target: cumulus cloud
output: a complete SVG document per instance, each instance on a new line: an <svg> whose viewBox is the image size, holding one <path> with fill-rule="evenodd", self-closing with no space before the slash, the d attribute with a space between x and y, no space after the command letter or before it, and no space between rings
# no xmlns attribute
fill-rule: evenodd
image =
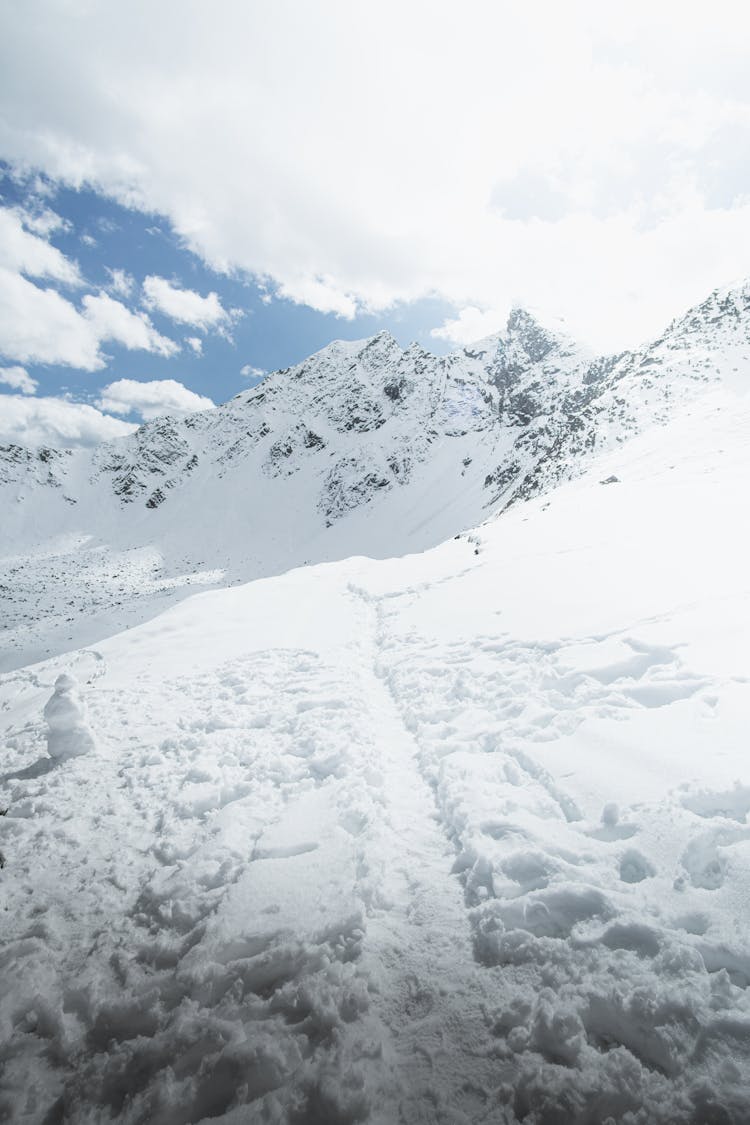
<svg viewBox="0 0 750 1125"><path fill-rule="evenodd" d="M374 10L336 0L259 5L227 0L220 20L201 4L62 5L29 0L0 12L0 96L6 109L0 128L0 151L9 159L75 185L90 184L126 204L168 217L180 238L216 270L247 270L268 283L268 291L343 317L424 296L438 296L456 308L501 309L518 300L565 317L571 329L601 346L620 347L654 331L705 292L746 272L750 209L741 155L750 125L750 70L745 63L750 21L747 5L719 0L711 7L635 0L621 10L584 0L543 8L478 0L466 11L444 0L426 6L385 0Z"/></svg>
<svg viewBox="0 0 750 1125"><path fill-rule="evenodd" d="M279 286L277 295L299 304L307 305L321 312L332 313L346 319L352 319L358 311L358 303L355 296L342 290L332 277L312 277L308 276L283 281Z"/></svg>
<svg viewBox="0 0 750 1125"><path fill-rule="evenodd" d="M230 314L224 309L216 292L211 292L205 297L192 290L175 286L166 279L153 275L145 278L143 283L144 303L149 309L158 311L178 323L190 325L202 331L226 326L231 320Z"/></svg>
<svg viewBox="0 0 750 1125"><path fill-rule="evenodd" d="M34 395L38 387L37 381L33 379L23 367L19 366L12 366L10 367L0 368L0 383L19 391L25 395Z"/></svg>
<svg viewBox="0 0 750 1125"><path fill-rule="evenodd" d="M117 268L106 268L110 278L109 290L118 296L127 298L132 294L135 284L135 278L125 270Z"/></svg>
<svg viewBox="0 0 750 1125"><path fill-rule="evenodd" d="M199 411L213 408L215 404L211 399L191 391L175 379L143 381L128 379L120 379L103 388L98 403L100 409L121 415L136 414L146 421L166 414L182 416Z"/></svg>
<svg viewBox="0 0 750 1125"><path fill-rule="evenodd" d="M93 445L101 441L131 433L137 426L108 416L92 406L55 397L29 398L9 394L0 396L0 441L34 447L43 445L64 448Z"/></svg>
<svg viewBox="0 0 750 1125"><path fill-rule="evenodd" d="M20 209L0 208L0 267L33 277L50 279L72 286L81 285L81 280L78 267L47 241L46 237L63 223L53 212L45 211L36 218ZM43 237L33 231L42 232Z"/></svg>
<svg viewBox="0 0 750 1125"><path fill-rule="evenodd" d="M477 341L502 329L507 319L507 310L501 312L494 310L487 310L483 311L473 306L468 306L460 311L459 315L455 318L446 320L442 326L432 330L431 335L436 338L441 338L460 344L471 343Z"/></svg>
<svg viewBox="0 0 750 1125"><path fill-rule="evenodd" d="M123 304L103 292L97 296L87 295L83 299L84 316L91 326L97 341L112 341L120 344L130 350L144 350L168 357L179 352L179 345L159 333L145 313L132 311Z"/></svg>
<svg viewBox="0 0 750 1125"><path fill-rule="evenodd" d="M197 356L202 355L203 349L203 341L198 337L191 336L186 338L185 342Z"/></svg>
<svg viewBox="0 0 750 1125"><path fill-rule="evenodd" d="M67 231L71 229L71 223L48 207L39 199L32 195L27 206L12 209L19 218L27 230L47 240L51 234L61 231Z"/></svg>
<svg viewBox="0 0 750 1125"><path fill-rule="evenodd" d="M244 364L240 370L240 374L247 379L256 380L262 379L267 373L264 369L248 364Z"/></svg>
<svg viewBox="0 0 750 1125"><path fill-rule="evenodd" d="M87 371L95 371L107 365L99 345L110 340L132 350L139 349L170 357L180 349L177 344L158 333L145 313L131 311L124 305L105 294L84 296L81 311L54 289L38 287L20 274L0 268L0 354L21 363L50 363L68 365Z"/></svg>
<svg viewBox="0 0 750 1125"><path fill-rule="evenodd" d="M35 219L19 209L0 208L0 355L21 362L60 363L92 372L106 365L99 345L108 341L115 342L130 350L138 349L165 356L175 355L180 349L178 344L158 332L145 312L132 310L106 293L84 295L80 309L53 287L35 284L30 278L47 280L68 286L80 286L82 282L77 266L45 239L28 229L30 224L47 236L61 225L52 211L44 211ZM113 282L121 288L127 285L127 275L120 271L111 271Z"/></svg>
<svg viewBox="0 0 750 1125"><path fill-rule="evenodd" d="M61 363L91 372L105 365L99 350L99 341L90 321L80 314L73 304L53 289L38 287L19 273L0 268L0 354L21 363Z"/></svg>

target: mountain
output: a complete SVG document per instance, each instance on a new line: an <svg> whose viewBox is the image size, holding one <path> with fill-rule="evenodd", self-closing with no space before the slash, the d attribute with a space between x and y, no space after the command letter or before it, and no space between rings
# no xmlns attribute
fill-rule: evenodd
<svg viewBox="0 0 750 1125"><path fill-rule="evenodd" d="M462 456L502 457L493 441L543 432L544 418L511 427L507 419L546 393L538 364L559 372L563 403L597 385L601 408L555 405L559 440L538 469L543 492L426 551L392 559L346 558L184 598L143 623L82 647L73 621L71 651L0 676L0 885L3 893L0 1118L17 1124L304 1125L747 1125L750 1100L750 769L750 584L747 573L750 400L715 384L743 328L708 309L696 324L681 321L660 342L583 383L568 345L524 342L520 363L504 336L442 362L425 357L425 383L408 389L412 361L389 341L327 349L298 377L278 376L260 391L189 423L160 423L91 457L32 459L36 497L96 489L105 516L114 511L144 545L120 551L147 590L162 545L183 519L196 557L210 563L209 506L225 489L256 504L268 488L287 511L267 510L267 529L317 527L320 545L349 526L353 550L371 519L386 544L398 540L397 521L440 520L440 491L461 488ZM392 483L344 514L326 515L328 464L397 435L416 434L421 410L424 445L407 484ZM11 593L57 573L57 612L82 595L77 576L40 552L15 562ZM136 451L150 440L153 457L144 488L117 495L113 451ZM101 539L83 555L116 597L114 552ZM495 489L476 477L470 499L484 516ZM179 479L156 508L146 507L154 480ZM302 427L289 455L270 451L298 422ZM364 427L345 430L344 397ZM565 462L591 432L599 447ZM380 392L402 372L403 398ZM310 404L297 420L288 409L291 396ZM547 470L576 477L548 488ZM60 758L61 740L86 753ZM241 448L222 462L231 432ZM264 417L275 432L253 442ZM236 511L219 530L229 543ZM450 511L451 527L471 510ZM664 423L644 425L657 407ZM309 429L326 445L304 443Z"/></svg>
<svg viewBox="0 0 750 1125"><path fill-rule="evenodd" d="M504 331L439 358L414 344L403 350L386 331L362 342L334 342L299 365L271 374L263 383L216 409L179 419L164 417L144 425L131 436L79 451L0 449L0 488L6 556L0 576L5 595L5 667L36 658L142 620L198 585L225 585L356 554L384 557L427 548L584 470L590 458L654 424L663 424L709 388L742 382L750 353L750 286L715 293L642 350L611 357L595 357L558 330L552 331L523 309L513 309Z"/></svg>

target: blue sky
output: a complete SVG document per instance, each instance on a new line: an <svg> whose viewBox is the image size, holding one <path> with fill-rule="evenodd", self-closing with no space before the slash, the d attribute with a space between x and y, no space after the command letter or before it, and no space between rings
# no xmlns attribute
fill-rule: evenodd
<svg viewBox="0 0 750 1125"><path fill-rule="evenodd" d="M219 7L196 0L106 2L102 0L11 0L0 6L0 161L7 172L0 185L0 437L28 443L88 442L112 435L145 416L223 401L249 384L241 369L271 370L300 360L336 337L359 338L388 327L403 345L415 339L438 352L501 329L513 304L529 308L601 353L644 344L711 291L750 275L750 69L747 65L750 12L740 0L716 0L711 6L634 0L623 9L588 0L539 6L473 0L465 9L448 0L383 0L375 7L343 0L225 0Z"/></svg>
<svg viewBox="0 0 750 1125"><path fill-rule="evenodd" d="M248 271L235 270L228 274L211 269L178 238L166 217L126 207L87 188L72 189L37 176L21 177L6 164L0 164L0 207L32 215L51 210L62 222L46 239L80 269L81 283L71 295L70 287L50 278L43 282L77 304L85 293L109 293L131 310L144 311L143 281L148 277L164 278L174 287L204 296L214 292L232 320L220 331L174 320L153 304L145 310L158 333L180 347L172 356L125 346L109 340L102 344L107 366L90 372L70 364L24 361L23 367L38 384L37 394L47 396L67 395L80 402L97 403L103 388L118 380L177 380L193 392L219 403L253 385L267 372L295 364L336 338L357 339L387 328L404 345L416 339L435 352L445 352L451 344L430 334L452 312L448 302L428 298L401 305L374 316L360 311L350 318L328 313L274 295L274 284L260 282ZM113 277L117 270L130 281L129 291L118 290ZM140 421L138 410L119 415L129 420ZM0 361L6 368L16 361L12 353Z"/></svg>

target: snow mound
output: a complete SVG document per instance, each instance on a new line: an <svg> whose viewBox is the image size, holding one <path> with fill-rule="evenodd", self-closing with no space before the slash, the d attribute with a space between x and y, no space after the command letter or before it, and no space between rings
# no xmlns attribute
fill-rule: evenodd
<svg viewBox="0 0 750 1125"><path fill-rule="evenodd" d="M78 756L90 752L95 746L93 734L86 721L86 707L78 689L78 683L74 676L63 672L56 679L53 694L44 707L44 717L48 725L47 748L50 757L58 759Z"/></svg>

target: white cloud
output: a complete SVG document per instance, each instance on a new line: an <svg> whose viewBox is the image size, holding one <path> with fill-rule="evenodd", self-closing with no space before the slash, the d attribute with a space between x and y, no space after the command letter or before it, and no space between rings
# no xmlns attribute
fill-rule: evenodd
<svg viewBox="0 0 750 1125"><path fill-rule="evenodd" d="M144 303L149 309L158 311L178 323L190 325L204 331L210 328L221 328L230 322L230 314L223 308L216 292L210 292L205 298L194 291L172 285L168 280L157 276L147 276L143 283Z"/></svg>
<svg viewBox="0 0 750 1125"><path fill-rule="evenodd" d="M254 380L261 380L267 373L264 369L247 364L244 364L240 370L240 373L243 377Z"/></svg>
<svg viewBox="0 0 750 1125"><path fill-rule="evenodd" d="M213 408L214 404L211 399L197 394L175 380L155 380L143 382L130 379L120 379L103 388L98 403L100 409L123 415L134 413L147 421L159 416L167 414L183 416L194 412Z"/></svg>
<svg viewBox="0 0 750 1125"><path fill-rule="evenodd" d="M19 391L25 395L34 395L38 387L38 382L32 378L24 368L20 366L11 366L13 367L0 368L0 383Z"/></svg>
<svg viewBox="0 0 750 1125"><path fill-rule="evenodd" d="M133 311L107 294L84 295L80 310L53 288L37 285L28 278L46 279L71 286L80 286L82 282L77 266L46 240L27 229L30 224L47 235L62 225L52 211L41 212L37 219L20 210L0 208L0 355L21 362L59 363L90 371L106 366L99 344L108 341L116 342L129 349L139 349L166 356L178 353L179 345L159 333L146 313ZM112 271L113 281L123 287L128 277L120 271Z"/></svg>
<svg viewBox="0 0 750 1125"><path fill-rule="evenodd" d="M97 296L87 295L83 298L84 316L91 325L97 341L112 341L120 344L130 350L143 350L169 357L179 352L179 345L159 333L145 313L132 311L123 304L106 294L102 293Z"/></svg>
<svg viewBox="0 0 750 1125"><path fill-rule="evenodd" d="M29 227L48 235L61 224L52 212L46 212L36 220L20 209L0 208L0 266L29 276L54 280L72 286L80 285L81 280L77 265L69 260L43 237L38 237Z"/></svg>
<svg viewBox="0 0 750 1125"><path fill-rule="evenodd" d="M12 209L21 220L27 230L46 239L52 234L58 231L70 231L71 223L39 201L32 198L30 202L32 206Z"/></svg>
<svg viewBox="0 0 750 1125"><path fill-rule="evenodd" d="M135 280L132 275L123 269L115 268L111 269L107 267L107 272L110 276L110 280L109 290L118 296L127 298L132 294L135 284Z"/></svg>
<svg viewBox="0 0 750 1125"><path fill-rule="evenodd" d="M174 355L179 349L178 345L158 333L145 313L131 311L124 305L105 294L83 296L83 313L53 289L38 287L19 274L0 268L0 354L21 363L33 362L63 364L92 372L105 366L105 359L100 350L101 342L114 341L131 350L138 349L166 356Z"/></svg>
<svg viewBox="0 0 750 1125"><path fill-rule="evenodd" d="M203 341L198 337L190 336L192 337L186 337L185 342L192 350L198 356L202 355L203 349Z"/></svg>
<svg viewBox="0 0 750 1125"><path fill-rule="evenodd" d="M355 296L342 290L331 277L322 278L308 276L283 281L278 288L278 295L299 304L307 305L325 313L333 313L343 318L350 319L357 315L358 303ZM364 304L364 294L361 300Z"/></svg>
<svg viewBox="0 0 750 1125"><path fill-rule="evenodd" d="M0 354L21 363L61 363L91 372L105 365L99 350L99 341L89 320L82 316L71 303L53 289L38 287L18 273L0 267Z"/></svg>
<svg viewBox="0 0 750 1125"><path fill-rule="evenodd" d="M441 338L460 344L465 344L475 342L502 329L506 323L508 310L501 312L494 310L487 310L483 311L473 306L468 306L460 311L459 315L454 319L449 319L441 326L433 330L431 335L436 338Z"/></svg>
<svg viewBox="0 0 750 1125"><path fill-rule="evenodd" d="M44 445L62 448L93 445L101 441L120 436L133 432L136 426L105 415L92 406L52 397L46 398L26 398L14 395L1 395L0 400L0 440L32 447Z"/></svg>
<svg viewBox="0 0 750 1125"><path fill-rule="evenodd" d="M0 154L76 185L91 184L128 204L169 218L183 241L218 270L248 270L268 282L269 291L341 316L423 296L439 296L457 308L501 309L519 301L565 317L572 331L616 348L647 335L714 286L746 273L750 232L746 179L750 122L750 68L745 64L750 18L747 5L721 0L710 6L634 1L621 9L582 0L539 8L475 0L466 11L445 0L426 5L383 0L376 11L340 0L262 5L226 0L220 21L207 6L186 2L175 21L173 5L61 5L29 0L0 12L0 96L6 109L0 128Z"/></svg>
<svg viewBox="0 0 750 1125"><path fill-rule="evenodd" d="M111 219L105 216L100 216L95 220L96 228L104 234L111 234L121 229L118 223Z"/></svg>

